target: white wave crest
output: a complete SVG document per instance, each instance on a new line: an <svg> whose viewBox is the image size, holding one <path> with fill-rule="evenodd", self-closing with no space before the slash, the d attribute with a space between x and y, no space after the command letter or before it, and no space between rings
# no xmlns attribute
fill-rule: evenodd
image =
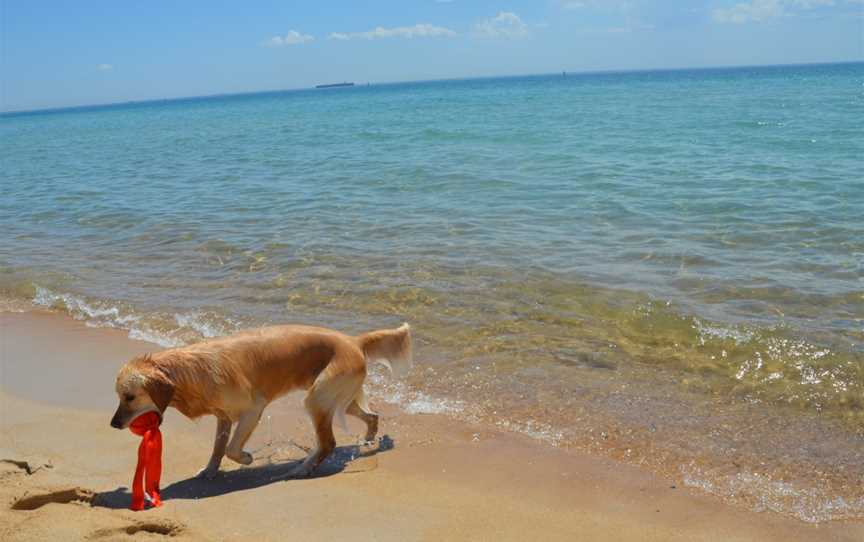
<svg viewBox="0 0 864 542"><path fill-rule="evenodd" d="M199 311L188 313L175 313L174 318L177 324L181 327L190 329L199 334L203 338L211 338L229 334L237 329L236 323L229 319L224 323L219 322L212 316Z"/></svg>
<svg viewBox="0 0 864 542"><path fill-rule="evenodd" d="M223 324L217 316L200 311L186 313L177 313L172 316L177 327L165 329L157 322L167 320L156 313L146 316L135 314L132 308L104 301L93 301L68 293L60 293L35 284L35 294L32 300L33 305L66 312L75 319L81 321L92 327L107 327L128 330L128 336L132 339L153 343L166 348L177 347L205 338L210 338L227 334L237 329L237 323L229 319Z"/></svg>
<svg viewBox="0 0 864 542"><path fill-rule="evenodd" d="M89 320L95 323L102 323L111 327L119 327L137 322L138 317L121 313L119 308L96 302L89 302L79 297L70 294L54 292L46 288L36 285L35 288L36 292L33 299L33 304L47 308L58 308L67 312L74 318L78 320Z"/></svg>
<svg viewBox="0 0 864 542"><path fill-rule="evenodd" d="M786 481L774 479L767 475L746 471L716 477L698 467L695 463L679 466L684 485L695 488L729 501L751 502L755 510L759 512L769 510L779 513L789 513L802 521L809 523L820 523L828 521L847 519L859 515L864 509L864 499L846 499L820 487L803 487Z"/></svg>

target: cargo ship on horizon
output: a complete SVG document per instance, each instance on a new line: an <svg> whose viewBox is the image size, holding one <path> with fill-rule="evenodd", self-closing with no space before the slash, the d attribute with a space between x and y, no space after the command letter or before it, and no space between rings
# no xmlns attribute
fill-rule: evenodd
<svg viewBox="0 0 864 542"><path fill-rule="evenodd" d="M356 84L352 82L343 82L341 83L326 84L316 85L316 89L336 88L339 87L352 87Z"/></svg>

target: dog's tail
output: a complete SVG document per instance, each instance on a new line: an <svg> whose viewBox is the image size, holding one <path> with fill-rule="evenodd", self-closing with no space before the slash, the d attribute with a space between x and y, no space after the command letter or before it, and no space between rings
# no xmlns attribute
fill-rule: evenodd
<svg viewBox="0 0 864 542"><path fill-rule="evenodd" d="M363 352L368 362L376 361L388 367L394 376L404 376L409 371L413 361L412 352L412 342L410 326L406 323L395 329L373 331L357 336L355 340Z"/></svg>

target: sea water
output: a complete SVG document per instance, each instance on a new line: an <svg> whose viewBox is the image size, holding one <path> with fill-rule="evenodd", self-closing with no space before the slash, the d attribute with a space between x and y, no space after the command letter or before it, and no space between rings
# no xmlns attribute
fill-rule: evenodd
<svg viewBox="0 0 864 542"><path fill-rule="evenodd" d="M394 384L373 374L373 397L399 403L412 414L437 413L532 436L551 445L585 449L642 464L727 499L816 521L864 516L864 63L850 64L559 75L411 83L210 97L0 115L0 292L7 306L24 303L63 311L94 325L127 328L131 336L171 347L257 325L292 322L317 323L353 332L411 322L417 338L416 367L408 379Z"/></svg>

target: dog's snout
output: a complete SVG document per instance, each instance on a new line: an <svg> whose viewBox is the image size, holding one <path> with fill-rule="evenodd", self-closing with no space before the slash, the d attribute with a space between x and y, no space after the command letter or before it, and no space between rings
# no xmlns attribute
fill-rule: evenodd
<svg viewBox="0 0 864 542"><path fill-rule="evenodd" d="M122 425L121 419L120 412L116 412L112 418L110 422L110 426L114 428L121 429L123 428L123 423Z"/></svg>

